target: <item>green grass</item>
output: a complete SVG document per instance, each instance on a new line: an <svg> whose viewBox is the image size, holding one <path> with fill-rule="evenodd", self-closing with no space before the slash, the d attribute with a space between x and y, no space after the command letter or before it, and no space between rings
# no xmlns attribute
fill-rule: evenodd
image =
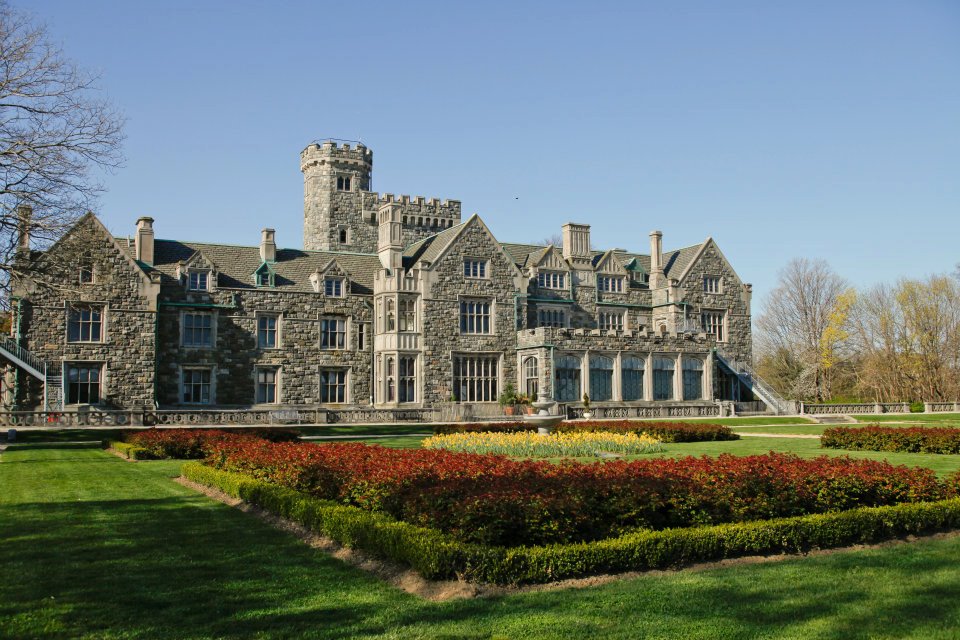
<svg viewBox="0 0 960 640"><path fill-rule="evenodd" d="M128 463L90 446L15 446L0 456L0 637L61 638L436 638L440 639L543 638L956 638L960 620L960 573L954 567L960 552L960 538L928 540L891 548L794 559L773 563L644 576L599 586L432 604L402 592L356 569L343 564L248 515L222 505L171 482L179 463L169 461Z"/></svg>
<svg viewBox="0 0 960 640"><path fill-rule="evenodd" d="M857 415L851 416L859 422L868 423L893 422L907 422L920 424L929 423L934 423L938 426L943 426L960 427L960 414L953 413L933 414L889 414L866 416Z"/></svg>
<svg viewBox="0 0 960 640"><path fill-rule="evenodd" d="M641 422L674 422L718 424L730 426L771 425L800 424L809 424L814 423L813 419L801 417L754 416L750 417L714 418L659 418L638 420Z"/></svg>
<svg viewBox="0 0 960 640"><path fill-rule="evenodd" d="M71 442L117 440L121 440L124 433L133 433L134 431L119 429L103 429L85 428L87 429L31 430L17 430L16 442L28 443L47 442ZM0 442L5 442L5 438L0 438ZM5 430L2 436L6 436Z"/></svg>
<svg viewBox="0 0 960 640"><path fill-rule="evenodd" d="M824 429L833 425L807 424L794 424L790 425L759 426L743 426L732 431L743 434L760 433L780 434L803 435L821 435Z"/></svg>

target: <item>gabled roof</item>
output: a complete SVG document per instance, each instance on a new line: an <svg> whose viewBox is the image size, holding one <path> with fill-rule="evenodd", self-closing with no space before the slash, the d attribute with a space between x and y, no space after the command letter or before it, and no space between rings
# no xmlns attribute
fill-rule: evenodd
<svg viewBox="0 0 960 640"><path fill-rule="evenodd" d="M258 247L250 247L166 240L156 240L154 270L161 272L162 284L175 284L177 263L190 257L199 250L219 268L218 288L257 289L251 277L263 264ZM351 288L352 293L372 294L374 274L381 267L377 255L346 252L308 251L293 249L278 249L275 262L270 265L275 274L275 290L313 292L310 275L325 268L335 259L342 268L349 273L354 284Z"/></svg>
<svg viewBox="0 0 960 640"><path fill-rule="evenodd" d="M694 245L671 251L664 252L663 259L665 275L669 277L678 277L684 272L701 249L704 243ZM501 243L501 245L517 266L522 268L530 265L529 258L534 254L541 254L547 247L543 245L527 244ZM650 272L650 256L646 254L630 253L618 250L610 250L618 261L625 267L635 260L634 268L638 267L645 272ZM595 264L600 256L602 256L607 252L599 251L593 251L593 259Z"/></svg>
<svg viewBox="0 0 960 640"><path fill-rule="evenodd" d="M430 262L434 262L436 258L453 240L465 227L469 221L468 220L459 224L446 229L437 234L419 241L406 248L403 252L404 264L411 266L422 260Z"/></svg>

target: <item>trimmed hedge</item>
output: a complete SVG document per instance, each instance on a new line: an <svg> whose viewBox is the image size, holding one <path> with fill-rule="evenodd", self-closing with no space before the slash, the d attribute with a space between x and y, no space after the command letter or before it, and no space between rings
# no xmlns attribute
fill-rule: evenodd
<svg viewBox="0 0 960 640"><path fill-rule="evenodd" d="M853 428L849 427L834 427L825 430L821 437L821 447L854 450L864 450L896 452L946 454L960 454L960 429L937 427L885 427L878 425L869 425L864 427Z"/></svg>
<svg viewBox="0 0 960 640"><path fill-rule="evenodd" d="M124 457L131 460L152 460L158 458L150 450L130 443L118 441L108 441L108 447L119 453Z"/></svg>
<svg viewBox="0 0 960 640"><path fill-rule="evenodd" d="M555 427L557 432L598 432L648 434L664 442L674 443L681 442L717 441L737 440L741 437L724 425L708 423L668 422L656 422L628 420L588 421L564 422ZM457 433L490 432L505 433L532 431L536 430L536 426L528 423L520 422L494 422L490 423L473 423L437 425L434 429L435 434L442 435Z"/></svg>
<svg viewBox="0 0 960 640"><path fill-rule="evenodd" d="M341 544L408 565L428 579L461 578L476 582L503 584L539 583L597 574L676 567L696 562L750 555L795 552L873 542L904 536L960 528L960 499L856 509L839 512L720 525L636 532L615 538L585 543L506 548L458 542L436 530L399 522L384 515L326 501L241 474L217 470L197 462L184 463L182 473L187 479L219 490L302 525Z"/></svg>

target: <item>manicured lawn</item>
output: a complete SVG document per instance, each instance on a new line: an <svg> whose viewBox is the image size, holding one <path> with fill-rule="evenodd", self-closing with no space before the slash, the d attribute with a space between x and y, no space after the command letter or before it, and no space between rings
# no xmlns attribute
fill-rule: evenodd
<svg viewBox="0 0 960 640"><path fill-rule="evenodd" d="M339 562L252 517L187 490L168 479L179 469L176 462L128 463L91 447L60 445L55 447L19 446L0 454L0 637L193 638L520 638L954 638L960 623L960 574L954 567L960 552L960 538L921 542L891 548L707 570L644 576L595 587L436 603L420 600Z"/></svg>
<svg viewBox="0 0 960 640"><path fill-rule="evenodd" d="M960 427L960 414L952 413L925 414L912 413L908 414L889 414L866 416L854 415L853 418L860 422L870 423L887 422L906 422L923 424L924 423L936 423L936 426L943 426Z"/></svg>
<svg viewBox="0 0 960 640"><path fill-rule="evenodd" d="M753 416L752 417L714 418L664 418L648 419L638 420L641 422L647 421L664 422L662 421L675 422L706 423L730 426L771 425L800 424L810 424L815 422L811 419L802 417Z"/></svg>
<svg viewBox="0 0 960 640"><path fill-rule="evenodd" d="M744 426L733 428L734 432L743 434L760 433L806 435L821 435L824 429L833 425L807 424L793 424L789 425L757 426Z"/></svg>

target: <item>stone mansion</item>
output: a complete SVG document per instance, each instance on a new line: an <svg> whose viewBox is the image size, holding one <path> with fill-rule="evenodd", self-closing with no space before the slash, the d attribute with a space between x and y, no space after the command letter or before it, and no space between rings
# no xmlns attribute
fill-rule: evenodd
<svg viewBox="0 0 960 640"><path fill-rule="evenodd" d="M154 218L140 217L132 237L115 237L90 213L45 252L29 250L29 237L21 237L21 260L37 277L14 282L11 335L0 344L13 390L5 399L7 408L60 410L75 407L190 409L313 408L427 409L453 405L493 406L510 384L520 393L579 407L587 393L593 407L715 406L718 400L752 400L757 390L751 381L751 292L711 238L693 246L664 251L660 231L649 233L649 254L593 249L589 224L564 223L561 247L500 242L477 214L462 220L460 202L370 192L373 152L365 146L325 142L308 146L299 157L304 180L304 248L278 248L274 230L263 228L258 246L155 239Z"/></svg>

